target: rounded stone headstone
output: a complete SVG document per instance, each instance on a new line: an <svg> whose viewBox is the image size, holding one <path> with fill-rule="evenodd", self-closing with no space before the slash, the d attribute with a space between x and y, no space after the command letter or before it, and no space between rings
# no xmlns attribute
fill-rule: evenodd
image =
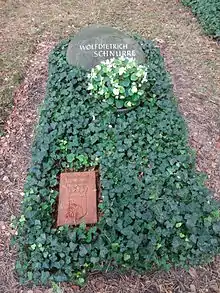
<svg viewBox="0 0 220 293"><path fill-rule="evenodd" d="M90 69L102 61L109 59L122 57L133 58L139 63L145 63L145 56L143 51L140 45L133 39L124 33L114 28L103 26L92 25L81 30L70 42L67 51L67 61L72 65L86 69Z"/></svg>

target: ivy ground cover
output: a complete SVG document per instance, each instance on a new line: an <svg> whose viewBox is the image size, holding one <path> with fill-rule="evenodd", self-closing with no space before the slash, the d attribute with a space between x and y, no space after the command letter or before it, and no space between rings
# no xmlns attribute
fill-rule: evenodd
<svg viewBox="0 0 220 293"><path fill-rule="evenodd" d="M209 261L220 249L220 227L219 204L212 199L209 191L204 185L204 176L195 171L195 155L187 143L187 132L184 120L179 113L173 95L169 76L165 70L163 60L158 50L151 42L139 40L146 55L148 70L148 89L145 93L146 98L142 104L126 113L119 113L110 109L108 105L92 98L87 91L88 84L86 72L68 65L66 61L66 52L68 41L63 42L54 49L49 59L49 75L46 98L42 106L40 118L32 153L32 165L29 171L25 187L25 193L22 205L22 214L17 221L18 234L16 240L19 252L19 259L16 266L21 282L31 281L44 284L50 281L73 281L83 285L88 272L95 270L106 271L111 269L122 271L133 269L139 272L151 269L168 269L172 266L183 266L196 265ZM79 171L86 170L92 166L99 168L102 202L99 203L99 214L102 215L96 225L87 227L82 224L78 227L65 226L56 228L56 204L58 195L59 177L61 172L71 170Z"/></svg>
<svg viewBox="0 0 220 293"><path fill-rule="evenodd" d="M220 1L218 0L182 0L182 3L187 6L191 7L192 11L198 18L202 26L206 33L215 37L220 37Z"/></svg>

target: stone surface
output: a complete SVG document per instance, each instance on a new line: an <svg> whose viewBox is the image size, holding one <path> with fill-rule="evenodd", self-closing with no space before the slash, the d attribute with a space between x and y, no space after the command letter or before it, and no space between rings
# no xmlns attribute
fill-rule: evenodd
<svg viewBox="0 0 220 293"><path fill-rule="evenodd" d="M122 56L135 58L138 63L145 63L145 56L142 49L138 43L133 39L124 33L112 27L92 25L82 29L70 42L67 51L67 61L72 65L81 67L85 69L90 69L102 61L107 59L116 58Z"/></svg>
<svg viewBox="0 0 220 293"><path fill-rule="evenodd" d="M73 225L77 225L83 222L87 224L93 224L97 222L97 206L96 183L96 178L95 171L90 171L88 172L79 172L65 173L61 173L60 178L60 182L59 201L58 208L57 227L65 224Z"/></svg>

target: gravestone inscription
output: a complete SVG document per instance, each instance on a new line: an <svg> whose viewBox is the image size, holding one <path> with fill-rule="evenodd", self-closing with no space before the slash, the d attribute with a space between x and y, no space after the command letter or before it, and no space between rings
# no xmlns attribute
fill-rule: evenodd
<svg viewBox="0 0 220 293"><path fill-rule="evenodd" d="M93 224L97 222L97 209L96 186L96 178L95 171L90 171L86 172L79 172L61 173L60 178L60 183L59 198L58 209L57 226L65 225L66 224L73 225L77 225L83 222L87 224Z"/></svg>
<svg viewBox="0 0 220 293"><path fill-rule="evenodd" d="M88 27L81 30L70 42L67 51L67 61L72 65L81 67L85 69L90 69L101 62L105 60L114 58L123 57L133 58L139 63L145 63L145 56L143 51L138 42L124 33L114 28L109 27L105 26L100 26L92 25Z"/></svg>

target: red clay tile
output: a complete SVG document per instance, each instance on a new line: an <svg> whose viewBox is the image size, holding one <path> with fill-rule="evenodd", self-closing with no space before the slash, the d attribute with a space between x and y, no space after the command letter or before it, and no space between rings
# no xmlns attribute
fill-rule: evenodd
<svg viewBox="0 0 220 293"><path fill-rule="evenodd" d="M79 172L65 173L61 173L60 177L60 181L59 200L58 208L57 227L65 224L73 225L77 225L83 222L87 224L93 224L97 222L97 206L96 183L96 176L95 171L89 171L87 172Z"/></svg>

